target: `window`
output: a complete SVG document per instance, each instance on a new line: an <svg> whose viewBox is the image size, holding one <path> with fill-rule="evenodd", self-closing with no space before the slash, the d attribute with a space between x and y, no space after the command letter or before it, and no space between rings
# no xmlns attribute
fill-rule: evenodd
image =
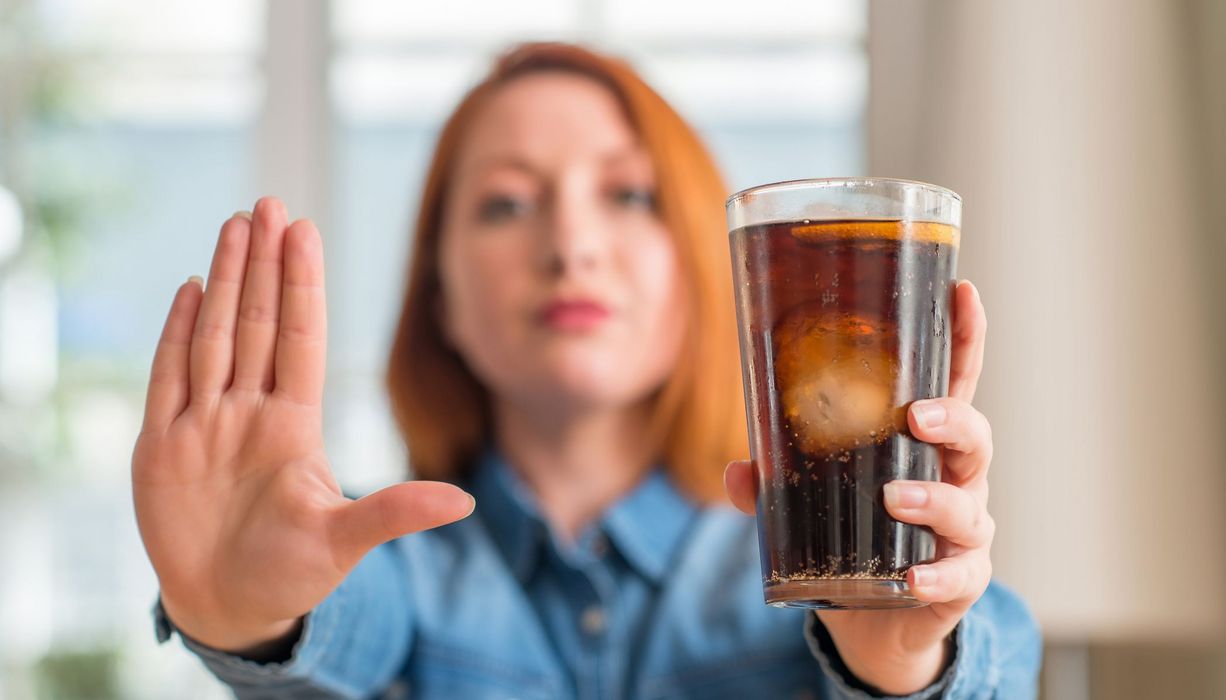
<svg viewBox="0 0 1226 700"><path fill-rule="evenodd" d="M0 17L0 35L18 40L0 61L0 84L7 87L0 112L0 184L16 192L26 215L22 248L0 264L0 499L0 620L0 696L78 697L82 687L90 697L163 698L169 692L184 698L228 698L195 661L176 648L155 645L149 612L157 585L135 530L128 475L133 440L139 427L149 363L173 291L189 274L205 272L220 219L253 198L249 130L260 112L264 5L243 0L200 3L183 0L29 0Z"/></svg>
<svg viewBox="0 0 1226 700"><path fill-rule="evenodd" d="M383 396L380 379L404 279L409 231L429 153L440 122L499 52L515 41L549 39L588 42L625 56L697 127L715 151L732 188L782 179L862 172L862 117L867 88L866 0L757 0L751 8L726 0L545 0L388 3L378 0L259 2L252 0L22 0L0 11L0 185L14 192L24 211L24 236L16 253L0 251L0 552L0 697L71 696L78 684L99 698L229 698L178 645L156 646L148 613L157 585L135 529L127 474L139 425L149 364L173 291L189 274L206 274L220 222L271 187L323 193L313 205L325 213L331 336L325 436L338 478L350 491L363 491L403 477L403 456ZM323 133L313 169L275 162L261 141L261 124L313 123ZM277 85L330 85L322 100L289 106L266 98ZM313 13L320 26L279 20ZM0 232L0 249L12 248L11 226ZM285 50L314 60L285 60Z"/></svg>

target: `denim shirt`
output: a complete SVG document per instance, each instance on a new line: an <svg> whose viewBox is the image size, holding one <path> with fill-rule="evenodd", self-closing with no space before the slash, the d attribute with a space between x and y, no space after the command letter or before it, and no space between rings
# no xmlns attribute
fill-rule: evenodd
<svg viewBox="0 0 1226 700"><path fill-rule="evenodd" d="M528 488L502 459L490 451L479 462L465 485L478 501L473 517L393 541L371 551L330 596L306 616L301 637L286 662L261 664L214 650L183 636L184 643L241 699L309 698L536 699L677 698L880 698L847 671L823 626L810 610L773 608L764 604L754 520L727 506L697 506L678 490L662 468L654 471L572 542L564 543L550 530ZM956 628L953 662L935 684L909 698L1034 698L1041 649L1036 626L1020 599L994 582ZM159 639L164 642L174 629L159 605L155 607Z"/></svg>

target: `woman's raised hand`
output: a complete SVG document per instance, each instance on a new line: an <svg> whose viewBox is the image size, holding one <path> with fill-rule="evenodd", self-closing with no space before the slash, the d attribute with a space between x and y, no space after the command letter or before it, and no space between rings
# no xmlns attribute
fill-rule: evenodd
<svg viewBox="0 0 1226 700"><path fill-rule="evenodd" d="M285 207L276 198L262 198L251 215L240 211L222 225L206 287L196 278L182 285L175 295L153 362L142 429L135 447L132 472L135 507L142 538L160 583L163 606L178 628L193 639L222 650L241 651L284 637L295 629L299 619L322 601L370 549L390 539L452 522L472 513L473 499L461 489L447 483L419 481L396 484L356 501L343 497L331 473L322 438L321 406L325 372L326 320L322 242L309 219L288 223Z"/></svg>

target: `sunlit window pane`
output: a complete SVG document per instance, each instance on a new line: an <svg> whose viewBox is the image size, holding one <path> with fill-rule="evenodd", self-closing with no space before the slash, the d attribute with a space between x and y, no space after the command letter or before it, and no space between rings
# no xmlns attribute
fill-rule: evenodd
<svg viewBox="0 0 1226 700"><path fill-rule="evenodd" d="M698 122L768 123L806 118L817 130L824 124L845 124L860 117L866 96L866 63L860 51L839 46L774 53L748 53L735 55L644 53L637 62L645 77L686 116Z"/></svg>
<svg viewBox="0 0 1226 700"><path fill-rule="evenodd" d="M237 122L254 117L260 100L259 58L264 18L264 3L246 0L226 0L206 3L183 0L45 0L35 4L38 36L62 68L49 77L65 83L60 89L69 93L80 114L88 119L172 123Z"/></svg>
<svg viewBox="0 0 1226 700"><path fill-rule="evenodd" d="M253 0L39 0L36 5L47 39L52 47L77 52L99 51L110 53L183 54L247 53L259 49L263 42L263 24L265 3Z"/></svg>
<svg viewBox="0 0 1226 700"><path fill-rule="evenodd" d="M448 40L470 42L508 40L514 38L565 38L577 29L582 4L573 0L518 0L514 2L490 2L486 0L451 0L447 2L388 2L384 0L346 0L333 3L334 33L343 46L367 46L414 41L436 42Z"/></svg>
<svg viewBox="0 0 1226 700"><path fill-rule="evenodd" d="M443 118L448 110L456 104L466 90L479 79L487 68L491 53L457 52L434 55L427 54L389 55L354 52L340 55L333 63L331 78L333 100L338 116L345 122L432 123Z"/></svg>
<svg viewBox="0 0 1226 700"><path fill-rule="evenodd" d="M169 56L155 61L125 57L103 58L78 67L75 74L80 86L81 98L88 107L88 118L133 122L176 124L239 123L253 119L258 111L261 94L254 58L222 57L207 61Z"/></svg>
<svg viewBox="0 0 1226 700"><path fill-rule="evenodd" d="M672 41L687 44L703 41L725 41L735 43L753 39L767 52L773 44L797 40L813 44L858 39L864 35L867 19L866 0L818 1L814 0L668 0L615 0L602 4L605 30L609 36Z"/></svg>

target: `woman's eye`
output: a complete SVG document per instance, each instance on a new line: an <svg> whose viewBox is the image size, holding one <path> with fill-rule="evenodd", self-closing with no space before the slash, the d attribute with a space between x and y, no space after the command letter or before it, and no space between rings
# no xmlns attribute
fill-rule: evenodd
<svg viewBox="0 0 1226 700"><path fill-rule="evenodd" d="M479 218L484 222L493 223L521 216L529 211L530 207L529 203L525 200L507 196L499 195L490 197L482 201L479 207Z"/></svg>
<svg viewBox="0 0 1226 700"><path fill-rule="evenodd" d="M654 210L656 206L656 196L653 190L645 188L621 188L614 191L613 196L614 202L620 206L650 210Z"/></svg>

